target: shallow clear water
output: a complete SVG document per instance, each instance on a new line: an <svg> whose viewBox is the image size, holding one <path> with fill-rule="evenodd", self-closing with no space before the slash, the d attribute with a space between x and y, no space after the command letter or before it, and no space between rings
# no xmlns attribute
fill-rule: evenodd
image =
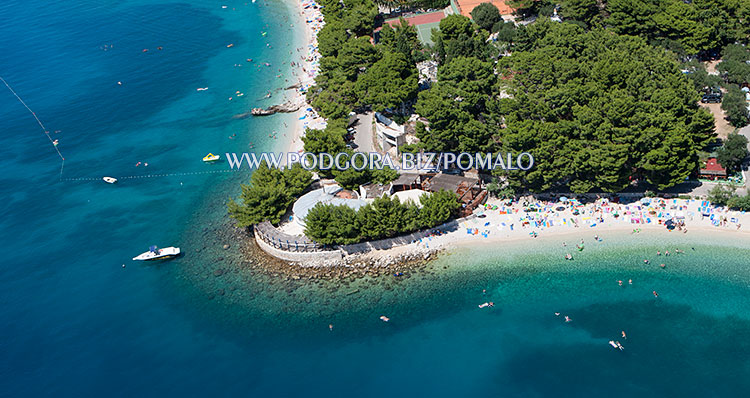
<svg viewBox="0 0 750 398"><path fill-rule="evenodd" d="M247 179L246 173L221 173L121 180L115 187L96 181L58 181L59 159L33 119L9 93L0 94L0 143L7 149L0 181L0 239L6 257L0 270L0 394L10 396L131 396L135 395L368 396L548 396L739 396L749 390L746 335L750 332L750 256L747 243L722 237L680 236L654 232L605 237L602 243L589 242L573 263L563 260L565 249L554 239L543 251L537 242L461 249L406 277L361 278L334 285L329 282L289 281L251 273L231 250L221 250L226 198L238 193L237 183ZM199 161L208 152L246 151L251 141L259 149L280 147L289 117L235 120L230 116L279 100L260 100L267 90L285 85L295 29L285 21L292 11L280 2L211 2L80 1L70 2L13 1L0 4L0 16L11 16L0 27L0 71L58 138L66 163L63 179L211 171L227 167ZM146 267L128 260L152 244L182 246L187 255L170 262ZM677 247L687 253L658 259L654 252ZM611 339L620 340L627 349L620 353L606 344ZM476 305L492 299L494 309L479 309ZM617 281L633 278L633 285L618 286ZM377 319L383 313L392 319L388 324ZM246 96L228 100L239 89ZM278 130L279 142L267 135Z"/></svg>

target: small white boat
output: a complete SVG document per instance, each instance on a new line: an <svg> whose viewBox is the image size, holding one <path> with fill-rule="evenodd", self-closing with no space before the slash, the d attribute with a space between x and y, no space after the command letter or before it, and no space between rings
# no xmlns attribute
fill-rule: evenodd
<svg viewBox="0 0 750 398"><path fill-rule="evenodd" d="M116 178L112 177L105 176L104 178L103 176L103 181L107 182L105 183L113 184L117 182L118 180Z"/></svg>
<svg viewBox="0 0 750 398"><path fill-rule="evenodd" d="M204 87L202 88L198 88L195 90L199 91L203 91L208 90L208 87Z"/></svg>
<svg viewBox="0 0 750 398"><path fill-rule="evenodd" d="M203 160L205 162L211 162L216 161L220 159L220 157L219 155L215 155L211 153L210 153L204 157Z"/></svg>
<svg viewBox="0 0 750 398"><path fill-rule="evenodd" d="M168 247L160 249L155 246L151 246L148 251L141 254L133 258L133 261L145 261L161 259L173 257L180 255L180 248L176 247Z"/></svg>
<svg viewBox="0 0 750 398"><path fill-rule="evenodd" d="M624 348L619 341L616 341L610 340L609 343L613 348L618 349L623 352Z"/></svg>
<svg viewBox="0 0 750 398"><path fill-rule="evenodd" d="M389 318L384 315L381 315L379 319L385 322L389 322L390 320Z"/></svg>

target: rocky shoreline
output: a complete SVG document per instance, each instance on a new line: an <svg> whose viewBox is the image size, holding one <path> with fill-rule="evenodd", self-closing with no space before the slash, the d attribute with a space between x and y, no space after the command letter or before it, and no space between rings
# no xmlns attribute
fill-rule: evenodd
<svg viewBox="0 0 750 398"><path fill-rule="evenodd" d="M410 273L424 269L427 264L438 257L441 250L424 248L406 253L389 255L385 254L372 255L372 253L349 255L340 260L311 263L288 262L274 257L264 252L256 243L252 233L246 229L237 227L230 220L224 227L216 228L216 236L223 249L230 252L226 257L240 257L228 262L222 257L217 258L217 263L223 265L212 270L213 277L219 277L227 273L235 272L232 268L244 268L252 273L264 274L273 278L279 278L289 280L330 280L367 277L390 276L397 275L408 279Z"/></svg>

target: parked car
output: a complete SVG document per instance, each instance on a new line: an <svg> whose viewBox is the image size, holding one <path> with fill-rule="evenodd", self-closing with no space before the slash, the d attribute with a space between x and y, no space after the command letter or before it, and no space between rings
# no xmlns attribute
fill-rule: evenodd
<svg viewBox="0 0 750 398"><path fill-rule="evenodd" d="M707 94L704 94L701 99L702 104L703 103L721 103L722 99L722 95L718 93L711 93Z"/></svg>
<svg viewBox="0 0 750 398"><path fill-rule="evenodd" d="M358 145L356 143L352 142L348 142L346 145L346 147L350 149L354 149L358 148Z"/></svg>

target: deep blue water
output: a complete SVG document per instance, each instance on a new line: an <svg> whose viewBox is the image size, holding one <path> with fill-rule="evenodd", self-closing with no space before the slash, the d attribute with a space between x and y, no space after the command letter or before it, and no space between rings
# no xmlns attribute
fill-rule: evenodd
<svg viewBox="0 0 750 398"><path fill-rule="evenodd" d="M750 388L747 335L750 331L750 280L748 243L729 240L647 235L605 240L601 247L592 246L571 265L553 250L488 248L464 249L431 265L429 272L398 279L361 279L338 288L323 284L269 280L217 259L231 256L210 233L223 223L224 201L238 192L237 183L248 178L246 173L186 174L227 168L200 162L207 152L247 151L250 142L260 149L281 145L267 134L277 130L283 138L285 117L235 120L230 116L272 101L260 99L267 90L284 86L297 27L289 27L291 10L279 2L203 1L52 1L5 1L0 6L0 72L53 132L66 159L62 182L58 179L60 160L30 114L4 88L0 88L0 144L5 149L0 186L0 240L5 255L0 274L0 395L7 396L541 396L743 396ZM187 253L182 259L147 267L129 260L152 244L181 246ZM642 256L678 244L697 248L671 260L667 270L639 267ZM626 352L613 351L606 341L619 338L620 330L627 330ZM115 187L98 181L104 174L122 178ZM477 304L492 299L498 304L493 310L478 310ZM615 280L633 278L635 285L620 289ZM171 177L128 179L124 177L166 173ZM573 322L564 324L553 312L571 315ZM220 277L213 275L217 266L232 271ZM388 325L377 319L382 313L392 317Z"/></svg>

